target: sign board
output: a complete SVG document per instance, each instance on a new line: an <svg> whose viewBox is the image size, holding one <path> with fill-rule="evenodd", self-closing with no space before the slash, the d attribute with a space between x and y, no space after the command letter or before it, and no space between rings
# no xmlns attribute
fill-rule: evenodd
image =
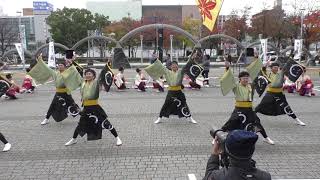
<svg viewBox="0 0 320 180"><path fill-rule="evenodd" d="M33 4L33 10L36 11L53 11L53 5L45 1L34 1Z"/></svg>

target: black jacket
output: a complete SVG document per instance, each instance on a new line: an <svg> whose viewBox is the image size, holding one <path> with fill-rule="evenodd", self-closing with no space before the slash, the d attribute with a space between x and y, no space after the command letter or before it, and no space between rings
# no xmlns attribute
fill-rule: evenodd
<svg viewBox="0 0 320 180"><path fill-rule="evenodd" d="M211 156L208 161L205 176L202 180L271 180L271 175L267 172L260 170L256 168L255 167L254 163L250 162L250 160L246 161L232 161L231 159L230 165L227 170L227 168L225 168L219 169L219 156L215 155L211 155Z"/></svg>

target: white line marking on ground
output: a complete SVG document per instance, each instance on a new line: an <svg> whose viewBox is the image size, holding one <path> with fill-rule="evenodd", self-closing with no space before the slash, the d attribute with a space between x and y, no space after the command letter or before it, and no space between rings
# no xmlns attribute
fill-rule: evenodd
<svg viewBox="0 0 320 180"><path fill-rule="evenodd" d="M316 86L312 89L314 90L320 92L320 86Z"/></svg>
<svg viewBox="0 0 320 180"><path fill-rule="evenodd" d="M49 81L43 84L37 84L34 86L38 87L41 86L45 84L52 84L50 83L54 82L54 80L50 80L52 81Z"/></svg>
<svg viewBox="0 0 320 180"><path fill-rule="evenodd" d="M196 174L188 174L188 179L191 180L197 180L196 176L194 175Z"/></svg>

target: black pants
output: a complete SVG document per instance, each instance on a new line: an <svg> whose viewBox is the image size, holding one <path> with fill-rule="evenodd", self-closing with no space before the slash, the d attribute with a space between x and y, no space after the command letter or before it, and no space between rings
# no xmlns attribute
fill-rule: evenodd
<svg viewBox="0 0 320 180"><path fill-rule="evenodd" d="M163 87L159 85L158 91L159 90L160 92L164 92L164 88Z"/></svg>
<svg viewBox="0 0 320 180"><path fill-rule="evenodd" d="M224 131L230 131L238 129L252 131L256 132L260 132L263 137L266 138L268 137L266 132L260 121L260 119L252 109L253 108L240 108L236 107L232 113L230 118L229 119L223 126L221 129Z"/></svg>
<svg viewBox="0 0 320 180"><path fill-rule="evenodd" d="M35 87L36 86L30 86L32 87L28 90L34 91Z"/></svg>
<svg viewBox="0 0 320 180"><path fill-rule="evenodd" d="M60 96L64 98L67 105L66 108L69 108L67 107L73 104L75 104L75 103L71 95L64 93L56 93L50 105L46 115L46 119L49 119L56 110L56 108L59 95ZM67 112L67 109L66 110Z"/></svg>
<svg viewBox="0 0 320 180"><path fill-rule="evenodd" d="M204 80L205 85L206 84L209 84L209 80L206 80L208 78L209 70L203 70L202 75L205 80Z"/></svg>
<svg viewBox="0 0 320 180"><path fill-rule="evenodd" d="M195 81L190 81L192 82L189 82L190 87L196 89L201 89L201 86L196 83Z"/></svg>
<svg viewBox="0 0 320 180"><path fill-rule="evenodd" d="M260 134L265 138L269 137L268 136L264 128L261 123L256 123L255 126L256 132L262 133Z"/></svg>
<svg viewBox="0 0 320 180"><path fill-rule="evenodd" d="M73 137L74 139L78 137L80 129L80 128L81 127L77 126L74 132ZM112 127L113 128L108 130L114 135L114 137L118 137L118 135L116 129Z"/></svg>
<svg viewBox="0 0 320 180"><path fill-rule="evenodd" d="M170 115L177 115L180 117L178 118L187 117L185 118L191 117L191 113L188 107L184 93L181 90L177 91L173 91L169 90L166 97L165 101L161 109L159 117L161 118L164 117L169 118Z"/></svg>
<svg viewBox="0 0 320 180"><path fill-rule="evenodd" d="M282 92L278 93L273 93L267 92L263 98L260 103L255 109L255 111L265 115L274 116L282 115L286 114L292 118L295 119L297 118L296 114L293 111L289 105L284 94Z"/></svg>
<svg viewBox="0 0 320 180"><path fill-rule="evenodd" d="M146 92L146 86L145 88L146 84L145 82L140 82L138 88L140 90L144 92L145 90Z"/></svg>
<svg viewBox="0 0 320 180"><path fill-rule="evenodd" d="M17 98L14 94L6 93L6 96L10 97L8 98L11 99L17 99Z"/></svg>
<svg viewBox="0 0 320 180"><path fill-rule="evenodd" d="M8 142L5 138L1 132L0 134L0 141L4 143L5 144L9 143Z"/></svg>
<svg viewBox="0 0 320 180"><path fill-rule="evenodd" d="M164 92L164 88L157 82L153 82L153 87L157 89L161 92Z"/></svg>
<svg viewBox="0 0 320 180"><path fill-rule="evenodd" d="M56 93L52 101L46 114L46 117L44 118L49 119L50 118L54 110L55 102L57 94Z"/></svg>
<svg viewBox="0 0 320 180"><path fill-rule="evenodd" d="M102 130L104 129L108 129L115 137L119 137L118 136L117 132L107 118L108 117L105 112L101 107L100 105L93 105L91 106L85 106L80 114L81 116L78 125L75 130L73 136L73 138L77 138L79 134L82 138L86 133L87 135L87 139L88 141L101 139L102 137Z"/></svg>

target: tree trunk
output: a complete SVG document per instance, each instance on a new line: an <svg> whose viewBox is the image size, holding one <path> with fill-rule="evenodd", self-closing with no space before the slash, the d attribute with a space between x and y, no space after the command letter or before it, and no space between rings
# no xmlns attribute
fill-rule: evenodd
<svg viewBox="0 0 320 180"><path fill-rule="evenodd" d="M134 56L136 59L137 55L137 52L138 48L137 46L134 50Z"/></svg>
<svg viewBox="0 0 320 180"><path fill-rule="evenodd" d="M131 51L131 46L129 44L128 49L128 55L129 59L131 57L131 53L130 49Z"/></svg>
<svg viewBox="0 0 320 180"><path fill-rule="evenodd" d="M100 43L99 47L100 53L100 58L103 58L103 47L101 43Z"/></svg>
<svg viewBox="0 0 320 180"><path fill-rule="evenodd" d="M131 53L132 57L136 58L135 57L135 52L134 54L135 48L133 46L131 49Z"/></svg>

